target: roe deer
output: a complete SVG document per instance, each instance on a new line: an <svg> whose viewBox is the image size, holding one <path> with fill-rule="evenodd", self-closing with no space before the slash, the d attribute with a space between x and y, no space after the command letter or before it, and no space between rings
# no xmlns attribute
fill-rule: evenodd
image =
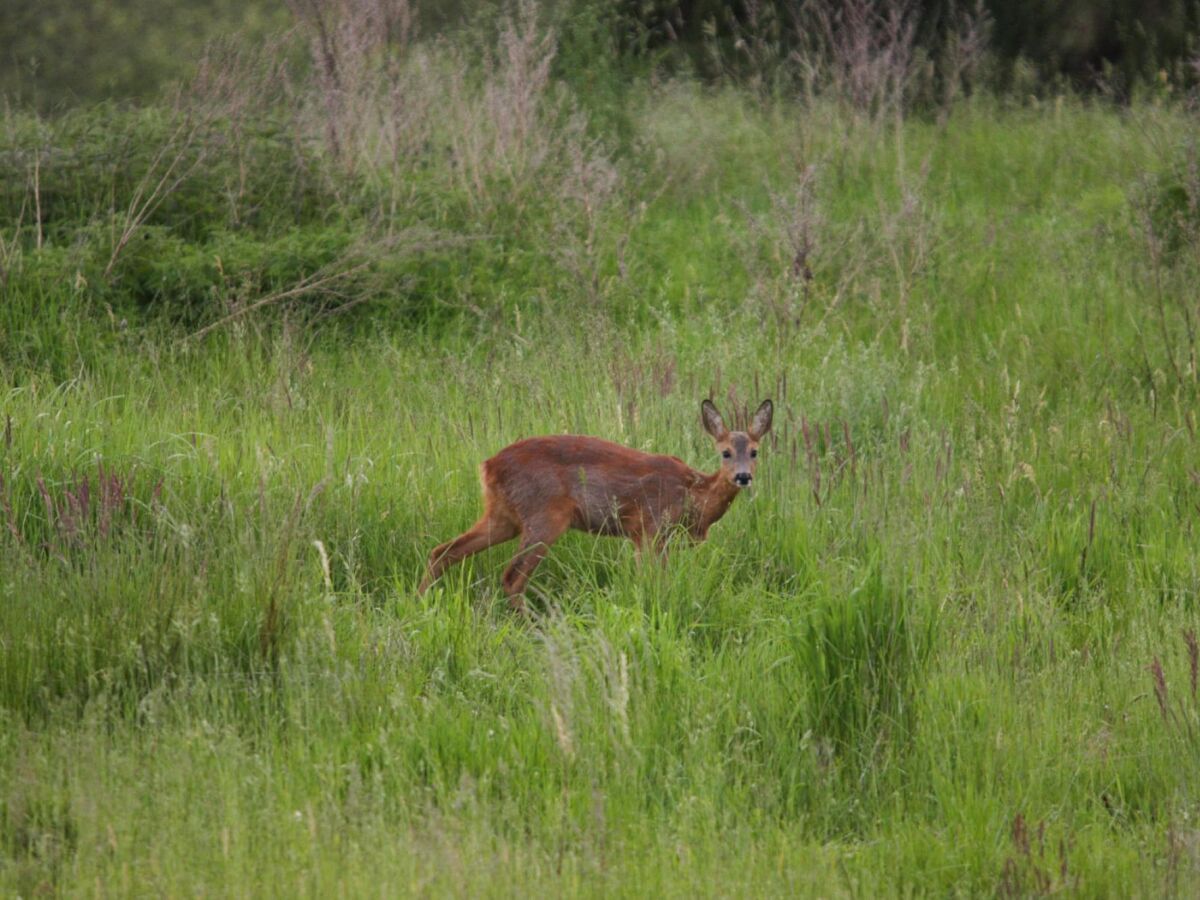
<svg viewBox="0 0 1200 900"><path fill-rule="evenodd" d="M481 464L485 510L473 527L455 539L437 546L430 554L427 572L417 591L422 593L450 566L489 547L521 536L520 548L503 574L502 583L513 610L525 611L522 595L529 578L555 541L570 527L598 535L624 536L633 541L639 555L648 546L662 553L668 528L681 525L694 540L704 540L710 527L725 513L741 488L751 485L756 465L758 443L771 427L773 407L769 399L760 404L747 432L730 432L715 406L707 399L701 405L702 421L721 455L721 467L711 475L696 471L676 457L645 453L601 439L569 435L537 437L515 442Z"/></svg>

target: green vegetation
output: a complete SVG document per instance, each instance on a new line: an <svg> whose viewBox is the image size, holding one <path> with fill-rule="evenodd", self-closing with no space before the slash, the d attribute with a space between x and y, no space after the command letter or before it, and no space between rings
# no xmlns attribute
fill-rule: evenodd
<svg viewBox="0 0 1200 900"><path fill-rule="evenodd" d="M280 64L290 49L215 51L191 84L150 106L100 105L47 116L10 108L0 136L0 894L440 894L801 895L1194 895L1200 886L1200 710L1197 632L1200 214L1194 112L1150 97L1120 109L1068 95L1042 102L953 93L942 109L911 115L886 86L866 105L832 89L798 98L674 78L560 77L555 38L528 13L447 42L345 27L308 74ZM519 436L567 431L594 434L715 468L697 406L709 394L732 419L770 395L777 409L755 485L698 546L675 548L666 567L639 566L628 543L568 534L533 577L530 621L510 614L498 584L511 544L455 567L423 598L414 594L428 550L467 527L479 512L478 462Z"/></svg>

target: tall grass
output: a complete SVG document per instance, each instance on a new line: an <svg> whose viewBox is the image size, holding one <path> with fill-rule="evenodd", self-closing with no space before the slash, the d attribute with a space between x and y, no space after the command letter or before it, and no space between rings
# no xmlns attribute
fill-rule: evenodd
<svg viewBox="0 0 1200 900"><path fill-rule="evenodd" d="M1045 107L957 97L943 119L900 118L881 128L832 97L783 98L678 80L623 86L620 111L592 109L555 76L556 37L532 6L464 43L426 40L369 18L343 23L339 84L245 61L262 93L219 104L79 111L51 120L9 112L0 251L0 884L7 893L115 893L1008 894L1193 894L1197 885L1195 631L1200 575L1192 524L1200 505L1191 333L1188 112L1149 104L1118 111L1066 97ZM715 466L696 408L710 394L734 419L767 395L778 409L754 491L740 498L703 546L674 548L664 568L639 565L627 545L569 533L531 583L532 622L510 615L498 580L512 546L489 549L415 596L425 554L478 516L478 461L523 435L577 431Z"/></svg>

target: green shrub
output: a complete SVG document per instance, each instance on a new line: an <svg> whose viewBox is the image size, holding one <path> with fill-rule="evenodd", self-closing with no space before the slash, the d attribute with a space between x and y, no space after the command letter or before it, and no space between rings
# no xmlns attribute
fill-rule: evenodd
<svg viewBox="0 0 1200 900"><path fill-rule="evenodd" d="M43 243L70 245L82 223L125 219L144 210L138 221L164 228L184 240L203 240L217 229L245 229L264 234L325 220L334 202L317 158L299 142L288 120L269 116L234 122L220 116L202 120L194 113L157 107L134 108L110 102L74 109L50 120L30 114L10 114L0 156L0 219L22 223L25 245L35 244L39 227Z"/></svg>

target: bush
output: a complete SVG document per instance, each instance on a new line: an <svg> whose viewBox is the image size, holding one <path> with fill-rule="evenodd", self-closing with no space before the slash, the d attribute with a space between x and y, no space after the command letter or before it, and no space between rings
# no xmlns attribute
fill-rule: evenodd
<svg viewBox="0 0 1200 900"><path fill-rule="evenodd" d="M189 109L152 107L143 109L109 103L74 110L52 120L29 114L12 114L6 123L6 147L0 151L0 218L22 223L25 243L72 244L80 225L144 211L144 224L166 228L181 239L202 240L218 229L235 228L269 233L324 219L334 198L314 153L298 140L288 121L277 115L236 120L217 111L205 115Z"/></svg>

